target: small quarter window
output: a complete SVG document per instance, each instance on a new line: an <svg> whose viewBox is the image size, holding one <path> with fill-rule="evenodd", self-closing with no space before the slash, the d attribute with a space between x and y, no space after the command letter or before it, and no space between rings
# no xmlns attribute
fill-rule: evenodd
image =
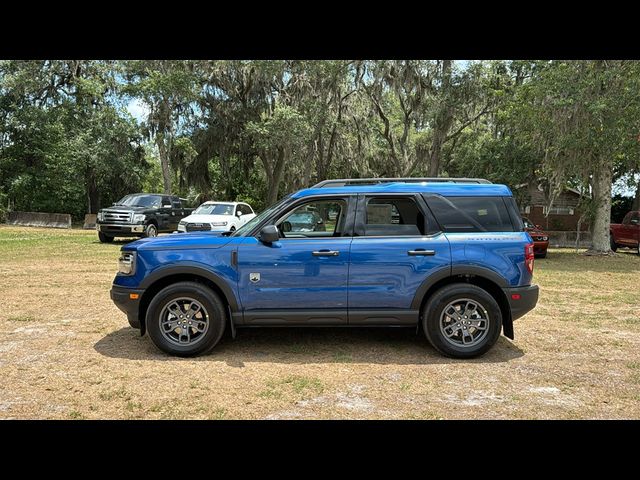
<svg viewBox="0 0 640 480"><path fill-rule="evenodd" d="M516 231L510 219L506 205L502 197L444 197L437 195L427 197L427 202L431 210L445 232L497 232Z"/></svg>

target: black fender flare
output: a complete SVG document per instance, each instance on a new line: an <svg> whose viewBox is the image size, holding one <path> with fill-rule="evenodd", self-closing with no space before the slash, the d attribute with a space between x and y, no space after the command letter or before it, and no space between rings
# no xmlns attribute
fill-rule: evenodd
<svg viewBox="0 0 640 480"><path fill-rule="evenodd" d="M225 296L232 311L235 312L240 311L238 299L233 290L223 278L210 270L195 262L181 262L181 265L169 265L158 268L144 278L140 284L141 289L147 289L158 281L169 276L178 275L191 275L203 277L215 284Z"/></svg>
<svg viewBox="0 0 640 480"><path fill-rule="evenodd" d="M507 288L511 287L505 279L495 272L487 268L475 265L457 264L450 267L441 268L429 274L417 290L415 294L410 309L419 310L424 296L429 289L438 282L446 278L459 276L472 275L482 277L493 282L502 288Z"/></svg>
<svg viewBox="0 0 640 480"><path fill-rule="evenodd" d="M423 282L417 290L415 294L411 305L411 309L416 310L420 310L424 298L429 289L439 282L448 278L453 278L461 276L475 276L483 278L490 281L498 286L504 295L504 288L512 287L505 279L497 273L487 268L475 265L463 264L451 265L451 269L445 268L440 269L430 274ZM510 309L506 308L507 315L503 319L503 330L505 335L509 338L514 339L513 326ZM508 305L508 301L505 296L503 299Z"/></svg>

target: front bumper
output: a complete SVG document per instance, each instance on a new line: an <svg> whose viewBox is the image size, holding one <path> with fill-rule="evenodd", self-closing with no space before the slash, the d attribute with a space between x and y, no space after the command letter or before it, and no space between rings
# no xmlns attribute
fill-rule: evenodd
<svg viewBox="0 0 640 480"><path fill-rule="evenodd" d="M512 321L521 317L531 310L536 306L539 294L539 288L536 284L523 287L507 288L503 289L507 297L510 308Z"/></svg>
<svg viewBox="0 0 640 480"><path fill-rule="evenodd" d="M134 289L113 285L111 286L110 296L115 305L122 311L126 313L129 324L134 328L141 329L141 325L139 317L139 311L140 301L144 293L144 289ZM132 298L133 295L136 298Z"/></svg>
<svg viewBox="0 0 640 480"><path fill-rule="evenodd" d="M120 235L133 235L140 236L144 234L145 230L145 224L137 224L133 225L129 224L111 224L97 223L96 226L96 230L101 232L107 234L115 236Z"/></svg>

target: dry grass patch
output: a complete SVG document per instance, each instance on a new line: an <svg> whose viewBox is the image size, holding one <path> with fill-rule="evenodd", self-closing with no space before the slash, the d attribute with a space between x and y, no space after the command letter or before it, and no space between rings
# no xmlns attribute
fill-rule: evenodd
<svg viewBox="0 0 640 480"><path fill-rule="evenodd" d="M637 311L640 257L624 251L610 258L580 256L569 250L551 250L547 259L535 261L535 281L542 286L538 308L516 322L514 343L503 337L486 356L469 361L451 360L436 353L414 329L285 329L241 330L235 341L226 336L211 354L193 359L171 358L159 352L148 339L129 327L125 317L110 301L109 292L121 244L99 244L94 231L45 229L0 226L0 387L0 418L191 418L195 419L276 418L387 418L391 419L486 418L640 418L640 316Z"/></svg>

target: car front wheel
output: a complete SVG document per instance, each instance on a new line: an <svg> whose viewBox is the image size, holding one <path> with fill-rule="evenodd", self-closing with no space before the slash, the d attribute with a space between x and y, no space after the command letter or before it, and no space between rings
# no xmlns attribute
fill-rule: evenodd
<svg viewBox="0 0 640 480"><path fill-rule="evenodd" d="M154 297L149 305L146 316L146 327L153 342L161 350L172 355L183 356L192 356L208 352L217 344L224 332L226 321L226 312L224 304L218 295L205 285L195 282L178 282L163 289Z"/></svg>
<svg viewBox="0 0 640 480"><path fill-rule="evenodd" d="M150 238L157 237L158 233L157 228L154 223L151 223L146 226L144 234L145 237Z"/></svg>
<svg viewBox="0 0 640 480"><path fill-rule="evenodd" d="M456 358L471 358L484 354L493 346L499 337L502 325L502 316L500 308L496 301L488 292L477 286L469 284L456 283L442 287L432 295L425 305L422 314L424 332L429 342L440 352L445 355Z"/></svg>
<svg viewBox="0 0 640 480"><path fill-rule="evenodd" d="M610 247L613 252L616 252L617 250L618 246L615 241L613 235L610 235Z"/></svg>

